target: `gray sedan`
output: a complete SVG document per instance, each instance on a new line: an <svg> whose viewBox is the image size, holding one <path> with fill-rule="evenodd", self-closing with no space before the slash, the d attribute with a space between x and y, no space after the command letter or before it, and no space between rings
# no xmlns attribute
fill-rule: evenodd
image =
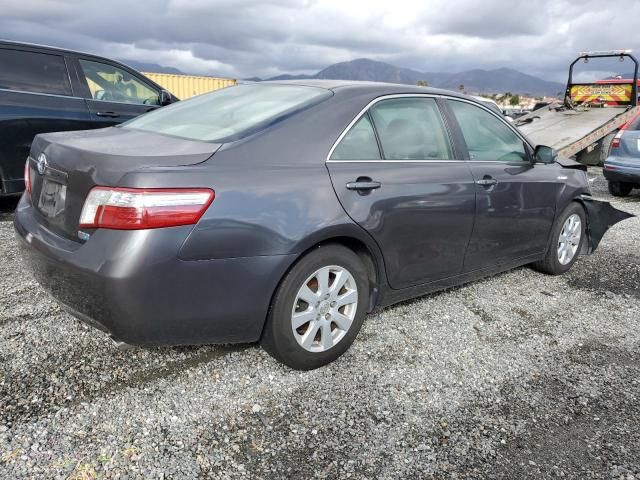
<svg viewBox="0 0 640 480"><path fill-rule="evenodd" d="M16 210L15 225L27 261L39 282L72 314L109 334L118 341L138 345L202 344L259 341L274 357L296 369L313 369L336 359L352 345L368 311L526 264L551 275L568 271L581 253L592 253L609 226L629 216L591 197L584 166L557 158L549 147L535 147L502 117L471 98L451 92L400 85L330 81L307 81L239 85L172 105L118 126L100 130L46 134L35 137L25 171L27 189Z"/></svg>

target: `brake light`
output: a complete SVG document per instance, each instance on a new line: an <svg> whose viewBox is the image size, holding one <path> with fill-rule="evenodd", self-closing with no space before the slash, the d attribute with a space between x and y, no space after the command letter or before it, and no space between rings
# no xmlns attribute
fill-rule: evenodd
<svg viewBox="0 0 640 480"><path fill-rule="evenodd" d="M615 136L611 144L611 149L617 148L621 145L620 144L623 131L624 130L620 130Z"/></svg>
<svg viewBox="0 0 640 480"><path fill-rule="evenodd" d="M214 191L210 189L145 189L94 187L89 193L82 209L79 224L80 228L99 228L132 230L158 228L196 224L214 199L215 195Z"/></svg>
<svg viewBox="0 0 640 480"><path fill-rule="evenodd" d="M26 163L25 161L24 173L25 191L30 194L31 192L30 170L30 158L27 158Z"/></svg>

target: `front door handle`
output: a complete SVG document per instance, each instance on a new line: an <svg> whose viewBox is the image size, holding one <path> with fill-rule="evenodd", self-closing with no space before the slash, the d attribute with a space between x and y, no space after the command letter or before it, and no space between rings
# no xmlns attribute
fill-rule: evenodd
<svg viewBox="0 0 640 480"><path fill-rule="evenodd" d="M120 114L110 111L106 111L108 112L96 112L96 115L102 117L116 118L120 117Z"/></svg>
<svg viewBox="0 0 640 480"><path fill-rule="evenodd" d="M346 188L350 190L357 190L355 191L363 192L372 190L377 189L381 187L381 183L373 180L367 177L359 177L356 181L347 183Z"/></svg>
<svg viewBox="0 0 640 480"><path fill-rule="evenodd" d="M486 187L490 187L496 185L499 181L489 176L485 176L484 178L476 181L476 184L481 185Z"/></svg>

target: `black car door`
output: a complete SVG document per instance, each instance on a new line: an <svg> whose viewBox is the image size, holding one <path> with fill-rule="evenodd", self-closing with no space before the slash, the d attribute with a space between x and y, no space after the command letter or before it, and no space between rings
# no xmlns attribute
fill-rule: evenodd
<svg viewBox="0 0 640 480"><path fill-rule="evenodd" d="M95 126L109 126L117 124L159 107L159 90L148 82L141 76L125 68L106 62L90 58L78 57L75 64L77 69L79 79L82 84L86 100L93 122L100 125Z"/></svg>
<svg viewBox="0 0 640 480"><path fill-rule="evenodd" d="M88 127L89 113L83 99L74 96L66 61L64 56L36 48L0 47L0 160L0 177L2 181L1 193L20 193L24 188L23 174L25 162L35 135L41 133L82 129Z"/></svg>
<svg viewBox="0 0 640 480"><path fill-rule="evenodd" d="M503 119L483 107L467 101L451 99L447 104L467 147L469 163L476 185L476 220L464 263L464 271L467 272L540 254L545 251L555 215L557 194L562 182L553 165L533 164L531 149L518 132Z"/></svg>
<svg viewBox="0 0 640 480"><path fill-rule="evenodd" d="M335 191L346 212L375 239L383 253L389 284L398 289L424 283L461 273L464 253L471 234L475 207L475 189L472 176L466 163L456 155L435 98L424 96L401 96L394 98L381 99L353 123L330 153L327 165Z"/></svg>

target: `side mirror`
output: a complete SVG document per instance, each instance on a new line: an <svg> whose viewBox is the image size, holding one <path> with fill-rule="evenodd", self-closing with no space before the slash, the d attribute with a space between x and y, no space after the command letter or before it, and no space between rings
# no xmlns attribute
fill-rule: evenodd
<svg viewBox="0 0 640 480"><path fill-rule="evenodd" d="M160 106L164 106L170 104L173 100L172 96L168 91L163 89L164 90L160 90L158 98L158 103Z"/></svg>
<svg viewBox="0 0 640 480"><path fill-rule="evenodd" d="M555 162L557 158L558 154L553 148L543 145L537 145L534 154L534 158L535 162L539 162L545 164L550 164Z"/></svg>

